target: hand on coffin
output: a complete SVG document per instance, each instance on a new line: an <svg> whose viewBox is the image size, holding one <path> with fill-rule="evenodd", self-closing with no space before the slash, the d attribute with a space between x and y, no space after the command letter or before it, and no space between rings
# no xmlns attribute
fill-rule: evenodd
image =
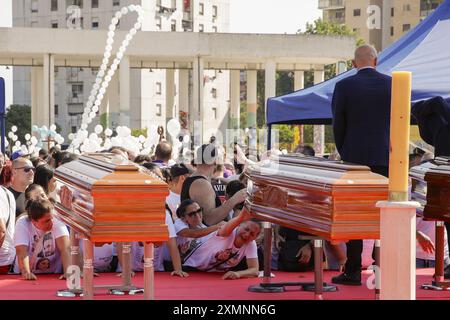
<svg viewBox="0 0 450 320"><path fill-rule="evenodd" d="M63 206L70 210L72 210L73 195L71 190L66 186L62 186L59 191L60 201Z"/></svg>
<svg viewBox="0 0 450 320"><path fill-rule="evenodd" d="M298 262L301 264L308 264L310 260L312 255L312 251L310 243L306 245L304 245L298 252L296 256L298 258Z"/></svg>
<svg viewBox="0 0 450 320"><path fill-rule="evenodd" d="M247 221L251 219L252 217L250 213L251 212L247 212L249 211L244 207L239 214L240 219L243 221Z"/></svg>
<svg viewBox="0 0 450 320"><path fill-rule="evenodd" d="M172 276L178 276L184 278L184 277L188 277L189 275L189 274L181 270L176 270L172 272L171 275Z"/></svg>
<svg viewBox="0 0 450 320"><path fill-rule="evenodd" d="M417 231L416 233L416 237L418 242L421 247L425 252L430 254L434 253L435 249L435 247L433 241L426 235L420 231Z"/></svg>
<svg viewBox="0 0 450 320"><path fill-rule="evenodd" d="M237 205L242 203L245 202L245 201L247 197L247 190L245 189L243 189L239 191L230 198L229 201L232 201L234 207Z"/></svg>

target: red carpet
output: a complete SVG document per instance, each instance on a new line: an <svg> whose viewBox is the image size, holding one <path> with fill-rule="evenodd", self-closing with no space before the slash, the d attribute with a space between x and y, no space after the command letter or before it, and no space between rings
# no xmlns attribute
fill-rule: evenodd
<svg viewBox="0 0 450 320"><path fill-rule="evenodd" d="M222 280L220 274L208 273L190 273L190 277L184 279L170 276L170 274L157 272L155 276L155 300L307 300L314 299L314 294L310 292L303 292L294 287L287 288L288 292L280 293L252 293L247 291L248 286L260 283L260 279ZM15 275L0 276L0 300L79 300L83 298L60 298L56 296L56 291L65 288L65 281L59 280L57 275L48 275L38 276L38 281L26 281ZM324 293L324 300L374 300L374 291L369 289L364 285L369 274L363 274L363 286L358 287L344 286L339 286L339 291L332 293ZM432 269L417 270L417 299L450 300L450 292L440 291L429 291L420 289L421 284L431 282ZM313 273L297 273L275 272L274 282L296 282L313 281ZM143 295L131 296L109 296L105 290L95 290L95 300L116 299L141 300ZM113 274L102 274L94 279L94 285L104 285L119 284L120 278ZM133 284L140 287L143 283L143 273L138 273L133 279ZM330 284L331 277L338 274L334 272L325 272L324 280Z"/></svg>

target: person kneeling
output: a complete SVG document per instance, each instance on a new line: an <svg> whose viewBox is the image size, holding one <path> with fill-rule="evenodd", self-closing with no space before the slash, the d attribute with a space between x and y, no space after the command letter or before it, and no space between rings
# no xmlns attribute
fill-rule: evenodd
<svg viewBox="0 0 450 320"><path fill-rule="evenodd" d="M201 245L185 260L184 265L186 267L194 268L200 271L213 272L226 272L222 279L237 279L247 277L257 277L259 269L256 240L262 228L256 222L250 221L250 215L244 208L238 216L232 219L222 226L219 230L215 231L211 237ZM231 271L232 268L239 264L245 255L248 268L241 271Z"/></svg>
<svg viewBox="0 0 450 320"><path fill-rule="evenodd" d="M70 248L69 233L67 227L52 214L53 206L51 202L47 199L40 199L36 200L29 200L26 207L27 215L22 216L17 220L14 240L17 257L14 269L15 273L21 273L26 280L37 280L36 273L61 273L63 264L64 275L59 278L61 279L65 278L66 270L70 262L70 257L69 246Z"/></svg>

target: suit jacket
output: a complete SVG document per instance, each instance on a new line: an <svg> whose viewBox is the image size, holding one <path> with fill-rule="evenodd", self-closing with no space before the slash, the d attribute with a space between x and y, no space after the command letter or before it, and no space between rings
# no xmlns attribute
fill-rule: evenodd
<svg viewBox="0 0 450 320"><path fill-rule="evenodd" d="M419 128L420 134L423 140L429 144L435 147L435 156L450 156L450 107L442 97L436 97L415 103L412 108L412 115L416 118Z"/></svg>
<svg viewBox="0 0 450 320"><path fill-rule="evenodd" d="M336 85L332 101L333 125L334 136L337 149L343 161L370 166L388 166L389 160L390 121L391 101L391 77L380 73L371 68L361 70L355 75L339 81Z"/></svg>

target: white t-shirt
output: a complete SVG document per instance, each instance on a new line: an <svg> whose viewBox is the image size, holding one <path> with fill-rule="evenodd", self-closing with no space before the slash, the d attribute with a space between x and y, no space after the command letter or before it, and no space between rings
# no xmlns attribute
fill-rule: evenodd
<svg viewBox="0 0 450 320"><path fill-rule="evenodd" d="M0 266L10 265L14 262L15 254L14 238L15 224L15 219L16 203L13 194L8 190L0 186L0 219L3 219L5 226L9 219L8 227L7 227L4 241L0 249Z"/></svg>
<svg viewBox="0 0 450 320"><path fill-rule="evenodd" d="M32 223L28 216L22 216L17 220L15 229L14 242L15 246L23 245L28 247L28 255L30 259L30 269L32 273L62 273L62 264L61 255L56 245L56 239L65 236L69 237L67 226L55 217L53 217L53 225L52 230L46 233L36 228ZM34 262L32 261L33 254L36 247L40 248L40 252L38 253ZM19 265L16 258L14 269L14 272L20 273Z"/></svg>
<svg viewBox="0 0 450 320"><path fill-rule="evenodd" d="M422 217L416 217L416 227L417 231L420 231L429 237L433 242L436 246L435 227L435 221L424 221ZM435 260L435 254L433 253L431 254L424 252L418 241L416 241L416 258L418 259L431 260ZM449 255L449 251L447 239L447 233L444 227L444 259L448 259Z"/></svg>
<svg viewBox="0 0 450 320"><path fill-rule="evenodd" d="M131 247L132 263L132 271L143 271L144 255L144 244L141 242L133 242ZM154 253L154 271L164 271L163 258L163 247L161 246L155 248ZM175 238L176 234L173 222L169 212L166 209L166 223L168 227L169 238Z"/></svg>
<svg viewBox="0 0 450 320"><path fill-rule="evenodd" d="M110 268L113 257L117 255L116 248L115 244L111 243L107 243L100 247L98 246L94 246L94 258L93 260L94 272L114 272L117 270L111 270ZM80 253L83 252L83 241L80 241Z"/></svg>
<svg viewBox="0 0 450 320"><path fill-rule="evenodd" d="M182 263L192 252L196 250L196 248L213 236L215 232L212 232L204 237L196 238L189 238L178 235L179 232L185 229L190 229L187 223L181 219L177 219L174 224L177 235L177 239L176 238L177 244L178 250L179 250ZM207 226L201 223L200 228L206 228Z"/></svg>
<svg viewBox="0 0 450 320"><path fill-rule="evenodd" d="M255 241L252 241L244 245L240 248L234 247L234 242L237 232L237 228L227 237L222 237L217 235L218 231L214 232L212 237L205 242L194 251L187 259L183 265L188 266L204 271L213 272L221 272L226 271L235 266L242 260L244 256L248 259L257 258L257 246Z"/></svg>
<svg viewBox="0 0 450 320"><path fill-rule="evenodd" d="M177 194L171 191L170 191L168 196L166 198L166 203L170 209L172 213L172 217L174 221L175 220L177 219L176 211L181 202L180 194Z"/></svg>

